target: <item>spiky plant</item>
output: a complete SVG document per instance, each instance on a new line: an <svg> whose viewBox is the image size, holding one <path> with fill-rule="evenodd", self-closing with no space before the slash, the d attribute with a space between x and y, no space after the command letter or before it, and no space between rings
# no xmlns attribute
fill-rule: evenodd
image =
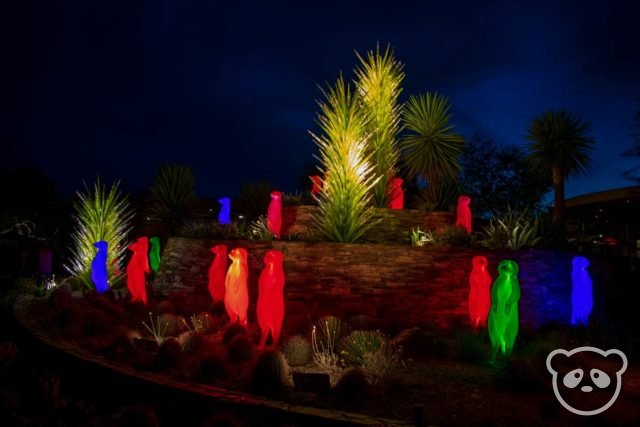
<svg viewBox="0 0 640 427"><path fill-rule="evenodd" d="M75 216L74 214L75 227L71 237L72 241L71 257L65 267L68 272L79 279L85 285L90 288L94 286L91 280L91 263L97 251L94 246L94 242L103 241L108 242L108 258L107 263L110 285L114 285L120 280L121 276L116 274L120 269L121 260L127 247L127 238L132 226L133 212L129 207L127 199L120 191L118 182L114 183L109 190L98 179L91 191L85 183L85 192L77 192L78 199L74 202Z"/></svg>
<svg viewBox="0 0 640 427"><path fill-rule="evenodd" d="M195 213L196 200L195 185L195 178L190 168L183 165L163 165L159 169L152 185L150 189L151 195L148 205L148 215L161 223L164 229L165 237L173 235L179 228L191 215Z"/></svg>
<svg viewBox="0 0 640 427"><path fill-rule="evenodd" d="M461 135L454 132L454 126L450 124L451 115L450 110L450 105L447 98L437 94L426 93L425 95L411 96L405 106L403 113L404 125L409 132L401 141L401 159L408 175L412 178L421 176L427 179L429 185L434 191L438 191L441 181L446 179L455 180L460 170L459 156L463 153L464 141ZM437 204L439 200L433 200L431 202Z"/></svg>
<svg viewBox="0 0 640 427"><path fill-rule="evenodd" d="M324 187L318 198L319 213L313 218L320 233L328 240L342 242L354 242L360 239L374 223L370 191L379 179L374 173L370 161L371 155L367 153L366 147L368 136L366 129L366 118L348 84L340 76L335 85L323 92L326 101L318 103L321 111L317 118L323 135L310 134L320 149L319 158L324 175Z"/></svg>
<svg viewBox="0 0 640 427"><path fill-rule="evenodd" d="M565 203L564 190L565 180L570 177L587 173L590 167L591 155L595 141L587 135L591 129L591 125L573 113L565 111L547 111L533 120L528 130L526 137L528 141L529 158L541 172L551 175L554 194L554 204L553 211L554 219L559 220L564 219Z"/></svg>
<svg viewBox="0 0 640 427"><path fill-rule="evenodd" d="M404 78L403 65L394 58L392 49L388 45L385 51L381 53L378 45L375 51L368 51L364 57L356 53L360 65L355 69L357 91L361 106L368 119L366 128L369 134L368 145L375 174L381 178L373 188L373 201L376 207L387 207L389 199L388 192L389 181L397 174L396 166L398 159L397 137L401 129L401 110L398 100L401 89L401 84Z"/></svg>

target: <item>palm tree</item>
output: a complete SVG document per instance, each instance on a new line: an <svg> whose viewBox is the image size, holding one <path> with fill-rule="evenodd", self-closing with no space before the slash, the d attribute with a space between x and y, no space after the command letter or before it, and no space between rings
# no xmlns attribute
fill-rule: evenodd
<svg viewBox="0 0 640 427"><path fill-rule="evenodd" d="M393 52L389 45L382 54L378 45L376 52L368 51L365 57L361 56L356 52L360 65L355 69L357 91L361 106L367 117L366 128L370 136L367 143L374 171L380 178L378 182L373 189L373 202L378 207L386 208L389 202L388 191L390 180L397 174L396 167L398 159L397 137L401 129L400 118L401 108L398 102L398 98L401 91L401 83L404 78L403 65L393 57Z"/></svg>
<svg viewBox="0 0 640 427"><path fill-rule="evenodd" d="M151 194L148 207L148 214L162 224L164 237L172 236L184 222L187 218L195 213L197 202L195 190L195 179L193 173L189 167L182 165L164 165L159 168L150 190Z"/></svg>
<svg viewBox="0 0 640 427"><path fill-rule="evenodd" d="M564 219L565 206L564 185L567 178L581 174L585 174L590 168L591 154L595 141L586 135L591 130L591 126L574 113L563 111L548 111L533 119L526 136L528 142L529 158L537 169L546 174L551 175L554 192L554 202L553 215L556 220Z"/></svg>
<svg viewBox="0 0 640 427"><path fill-rule="evenodd" d="M447 98L437 94L426 93L425 95L411 96L405 106L403 116L405 127L409 132L401 141L401 158L409 178L423 177L427 179L430 191L428 193L433 195L437 194L441 182L455 180L460 170L459 156L463 153L464 141L461 135L454 132L454 126L449 123L451 118L450 105ZM438 200L431 200L437 204Z"/></svg>

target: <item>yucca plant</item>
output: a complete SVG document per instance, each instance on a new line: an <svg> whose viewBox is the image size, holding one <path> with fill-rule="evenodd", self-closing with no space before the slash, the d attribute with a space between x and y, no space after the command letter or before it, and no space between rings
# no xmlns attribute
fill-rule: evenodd
<svg viewBox="0 0 640 427"><path fill-rule="evenodd" d="M108 242L108 258L107 262L110 286L116 284L121 278L117 273L120 269L121 261L127 247L127 238L131 228L133 214L126 197L119 191L119 183L113 184L108 191L98 178L91 191L85 184L85 192L77 192L77 199L74 204L75 215L74 216L75 226L72 236L72 255L64 268L88 287L94 287L91 278L91 263L98 250L93 246L95 242L104 241Z"/></svg>
<svg viewBox="0 0 640 427"><path fill-rule="evenodd" d="M165 237L173 235L177 232L186 219L195 213L196 204L195 179L193 173L189 167L182 165L164 165L159 168L150 190L151 194L148 205L148 215L161 223L164 229Z"/></svg>
<svg viewBox="0 0 640 427"><path fill-rule="evenodd" d="M405 127L409 131L400 142L401 158L409 178L424 177L433 191L425 194L435 197L440 188L440 182L446 179L455 180L460 170L459 156L463 153L464 141L461 135L454 132L454 127L450 123L451 116L449 103L446 97L436 94L426 93L425 95L411 96L405 106L402 115ZM439 200L431 200L432 203L437 204Z"/></svg>
<svg viewBox="0 0 640 427"><path fill-rule="evenodd" d="M396 167L398 159L397 137L401 129L401 109L398 99L401 89L401 84L404 78L403 65L393 57L393 52L389 45L382 54L378 45L375 51L368 51L364 57L356 53L360 65L355 69L357 91L360 105L367 117L366 129L370 136L367 142L374 172L380 179L373 188L373 201L375 206L385 208L389 203L388 188L389 182L397 173Z"/></svg>
<svg viewBox="0 0 640 427"><path fill-rule="evenodd" d="M319 158L324 177L324 187L318 198L319 213L314 216L314 222L320 234L329 241L354 242L360 239L374 224L370 192L379 179L373 171L370 161L371 155L366 151L368 137L366 116L359 107L357 98L353 95L349 86L340 75L335 85L324 91L325 101L319 103L321 111L317 118L323 135L310 134L320 149Z"/></svg>

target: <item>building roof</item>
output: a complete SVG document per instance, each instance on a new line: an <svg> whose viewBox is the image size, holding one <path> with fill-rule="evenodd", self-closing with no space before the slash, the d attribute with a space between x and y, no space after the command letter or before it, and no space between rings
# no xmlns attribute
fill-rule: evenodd
<svg viewBox="0 0 640 427"><path fill-rule="evenodd" d="M603 191L586 194L567 199L566 198L565 205L567 209L574 208L592 204L598 204L610 202L618 202L616 201L624 202L640 199L640 186L630 186L632 187L627 187Z"/></svg>

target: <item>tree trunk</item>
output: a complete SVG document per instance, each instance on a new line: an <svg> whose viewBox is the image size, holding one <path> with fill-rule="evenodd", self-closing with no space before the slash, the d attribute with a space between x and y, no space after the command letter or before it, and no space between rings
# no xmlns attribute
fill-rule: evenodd
<svg viewBox="0 0 640 427"><path fill-rule="evenodd" d="M552 169L552 178L554 193L554 199L553 216L556 221L560 221L564 220L565 214L565 203L564 174L562 168L555 165Z"/></svg>

